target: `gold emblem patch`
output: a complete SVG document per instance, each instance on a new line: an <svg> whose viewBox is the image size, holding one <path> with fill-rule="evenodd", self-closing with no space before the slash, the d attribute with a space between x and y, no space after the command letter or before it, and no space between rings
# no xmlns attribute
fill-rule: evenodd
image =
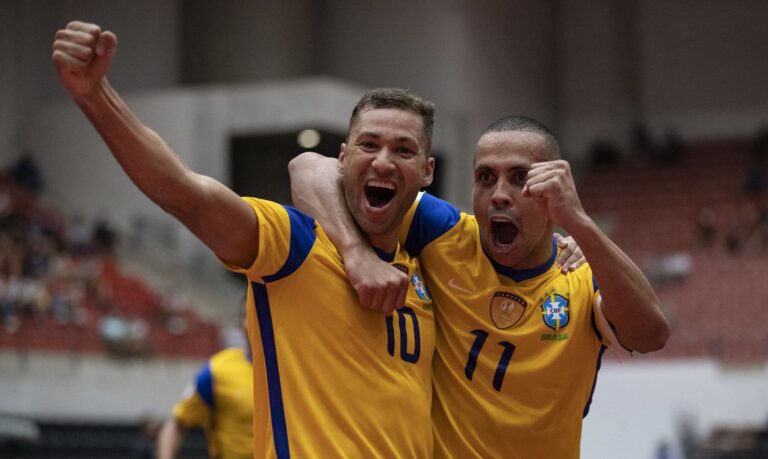
<svg viewBox="0 0 768 459"><path fill-rule="evenodd" d="M494 324L500 329L506 329L516 325L523 315L527 306L527 302L518 296L508 292L496 292L492 299L490 309L491 317Z"/></svg>
<svg viewBox="0 0 768 459"><path fill-rule="evenodd" d="M394 263L392 266L399 270L407 275L408 275L409 271L408 267L402 264L398 263Z"/></svg>

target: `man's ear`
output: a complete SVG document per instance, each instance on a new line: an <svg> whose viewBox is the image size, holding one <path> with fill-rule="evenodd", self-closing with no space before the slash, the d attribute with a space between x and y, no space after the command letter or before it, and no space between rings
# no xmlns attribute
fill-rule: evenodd
<svg viewBox="0 0 768 459"><path fill-rule="evenodd" d="M344 164L344 162L346 158L346 143L341 143L340 147L340 151L337 163L337 169L340 174L343 174Z"/></svg>
<svg viewBox="0 0 768 459"><path fill-rule="evenodd" d="M426 162L425 169L425 173L422 179L421 187L425 187L430 186L433 180L433 175L435 166L435 162L434 157L430 156Z"/></svg>

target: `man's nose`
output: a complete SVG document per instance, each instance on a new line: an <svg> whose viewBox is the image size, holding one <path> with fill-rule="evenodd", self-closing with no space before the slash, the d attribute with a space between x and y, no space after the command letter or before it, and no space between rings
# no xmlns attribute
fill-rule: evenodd
<svg viewBox="0 0 768 459"><path fill-rule="evenodd" d="M503 208L510 207L514 204L513 189L507 181L503 180L498 180L493 189L491 199L492 205L496 208Z"/></svg>
<svg viewBox="0 0 768 459"><path fill-rule="evenodd" d="M377 153L374 159L372 164L374 168L379 172L387 172L394 168L393 156L393 152L388 148L384 147Z"/></svg>

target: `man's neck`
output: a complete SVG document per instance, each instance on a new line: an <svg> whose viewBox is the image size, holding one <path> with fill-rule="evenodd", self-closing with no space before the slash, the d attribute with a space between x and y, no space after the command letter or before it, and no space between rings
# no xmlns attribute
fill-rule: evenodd
<svg viewBox="0 0 768 459"><path fill-rule="evenodd" d="M379 252L390 254L394 253L397 249L398 245L398 241L396 235L392 236L373 236L369 235L368 238L371 246Z"/></svg>

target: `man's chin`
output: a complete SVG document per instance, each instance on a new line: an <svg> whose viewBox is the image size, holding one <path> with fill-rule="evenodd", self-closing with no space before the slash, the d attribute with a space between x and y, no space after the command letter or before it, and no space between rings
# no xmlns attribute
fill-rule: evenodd
<svg viewBox="0 0 768 459"><path fill-rule="evenodd" d="M396 217L395 213L384 213L370 214L364 212L357 221L357 223L361 230L368 235L381 235L391 231L392 227L396 226L394 222Z"/></svg>
<svg viewBox="0 0 768 459"><path fill-rule="evenodd" d="M498 264L508 267L515 268L521 261L521 256L518 244L513 243L509 244L501 244L490 241L485 244L485 249L488 255Z"/></svg>

